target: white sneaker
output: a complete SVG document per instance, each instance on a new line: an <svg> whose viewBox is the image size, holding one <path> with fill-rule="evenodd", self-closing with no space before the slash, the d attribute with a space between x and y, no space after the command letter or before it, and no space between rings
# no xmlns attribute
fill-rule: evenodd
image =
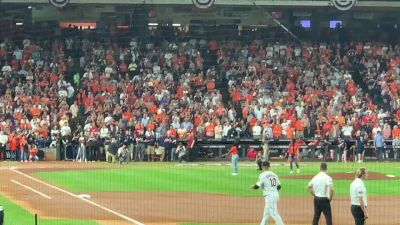
<svg viewBox="0 0 400 225"><path fill-rule="evenodd" d="M300 173L300 169L297 169L297 173L299 174Z"/></svg>
<svg viewBox="0 0 400 225"><path fill-rule="evenodd" d="M239 174L237 173L233 173L232 176L237 176Z"/></svg>
<svg viewBox="0 0 400 225"><path fill-rule="evenodd" d="M291 169L290 174L293 174L293 170L292 171Z"/></svg>

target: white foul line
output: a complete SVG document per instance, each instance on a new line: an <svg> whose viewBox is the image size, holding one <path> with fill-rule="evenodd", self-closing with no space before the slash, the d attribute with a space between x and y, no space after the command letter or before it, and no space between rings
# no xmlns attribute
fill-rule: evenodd
<svg viewBox="0 0 400 225"><path fill-rule="evenodd" d="M79 199L88 203L99 208L104 210L132 223L138 225L144 225L144 224L138 221L119 213L115 211L98 204L92 201L85 198L82 198L78 195L76 195L70 192L40 180L26 174L22 172L15 169L16 168L11 168L10 170L15 172L30 179L50 187L54 189L64 193L73 197Z"/></svg>
<svg viewBox="0 0 400 225"><path fill-rule="evenodd" d="M48 198L46 199L51 199L51 197L43 193L32 188L17 181L16 180L10 179L12 182L23 187L36 193L42 196L43 197Z"/></svg>

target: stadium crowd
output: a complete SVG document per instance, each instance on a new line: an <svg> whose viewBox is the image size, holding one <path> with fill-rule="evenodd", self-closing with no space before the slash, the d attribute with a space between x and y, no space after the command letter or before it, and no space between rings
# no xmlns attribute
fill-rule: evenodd
<svg viewBox="0 0 400 225"><path fill-rule="evenodd" d="M399 71L398 47L391 47L383 51L385 45L356 43L347 45L305 42L301 44L272 42L256 40L247 43L238 41L194 39L150 42L144 43L132 38L129 43L121 43L112 39L100 42L90 38L81 31L77 31L72 35L61 35L51 40L34 40L28 36L19 43L5 38L0 44L0 65L2 74L0 84L0 154L0 158L24 161L37 159L37 149L59 145L63 148L63 158L81 161L112 160L176 160L183 161L197 138L216 139L246 137L266 141L270 139L315 138L332 140L353 138L358 134L373 138L377 131L381 130L386 138L400 139L400 128L388 123L393 112L400 116L397 82ZM364 78L369 83L377 77L378 82L370 85L381 87L383 99L389 101L391 108L377 107L373 99L356 85L350 73L354 63L365 66L368 75ZM217 83L227 84L228 93L223 93L223 88L217 88ZM223 95L230 95L227 102L223 102ZM380 49L371 53L368 49Z"/></svg>

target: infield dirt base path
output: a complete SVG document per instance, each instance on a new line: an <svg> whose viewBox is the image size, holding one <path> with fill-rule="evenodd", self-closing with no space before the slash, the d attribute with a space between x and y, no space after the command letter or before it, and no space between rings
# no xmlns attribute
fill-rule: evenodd
<svg viewBox="0 0 400 225"><path fill-rule="evenodd" d="M169 225L174 225L180 222L197 222L221 224L226 223L252 223L257 224L261 221L264 204L264 200L260 193L260 197L237 197L215 194L193 193L166 193L142 192L138 193L118 192L98 192L94 193L72 193L76 194L90 194L91 200L100 205L148 225L158 224ZM72 196L21 175L3 166L0 170L0 192L15 202L24 207L34 214L38 214L40 218L60 218L90 220L95 220L105 225L134 224L115 215ZM283 196L279 203L279 211L286 224L311 224L313 213L312 197L289 197ZM369 216L368 225L397 225L399 220L398 211L400 207L400 197L369 197ZM336 197L332 202L332 211L335 224L346 225L354 224L349 207L350 203L348 197ZM45 164L38 164L27 170L28 165L23 165L20 171L27 173L34 171L49 171L71 169L97 168L95 164L85 165L61 162L60 166ZM52 199L47 199L11 181L16 181L48 195ZM323 215L320 224L326 224Z"/></svg>

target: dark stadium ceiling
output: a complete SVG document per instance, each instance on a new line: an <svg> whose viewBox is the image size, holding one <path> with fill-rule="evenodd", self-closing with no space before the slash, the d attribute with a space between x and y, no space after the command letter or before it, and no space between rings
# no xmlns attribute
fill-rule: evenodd
<svg viewBox="0 0 400 225"><path fill-rule="evenodd" d="M329 0L217 0L214 5L254 5L252 4L271 6L300 6L315 7L332 6L332 2ZM172 5L176 4L179 5L191 5L193 0L71 0L70 4L144 4L155 5L153 4ZM400 7L400 1L396 0L359 0L356 5L356 7ZM49 4L49 0L28 0L30 1L22 0L0 0L0 4L3 3L20 3L24 4L28 3L33 4Z"/></svg>
<svg viewBox="0 0 400 225"><path fill-rule="evenodd" d="M156 12L156 16L150 20L154 21L159 20L170 20L183 24L188 23L188 18L195 19L207 18L207 19L220 21L236 19L241 19L243 24L257 24L270 25L274 24L265 15L253 5L239 5L238 2L251 2L243 0L229 0L238 4L228 5L221 5L225 0L217 0L217 4L209 9L205 10L201 10L197 9L191 4L191 0L180 0L181 4L165 5L159 5L147 4L150 2L156 2L162 0L146 0L146 4L135 4L140 0L128 0L133 4L109 4L112 2L120 2L120 0L111 1L107 0L85 1L71 0L71 3L64 8L58 9L49 4L48 0L33 0L29 1L15 0L0 0L0 19L17 19L32 15L32 22L56 20L83 21L96 21L100 19L106 18L114 20L119 20L130 14L138 14L140 10L135 9L145 6L152 9ZM373 14L374 19L381 17L379 14L399 18L398 7L355 7L351 10L346 12L341 12L332 7L308 7L302 6L298 7L288 6L278 6L261 6L269 13L282 11L285 16L297 13L321 17L333 16L335 15L340 16L351 15L355 13L364 13ZM303 0L295 1L283 1L276 0L272 1L256 1L257 3L274 2L291 2L289 3L312 2ZM106 4L75 4L78 2L96 2L97 3L102 2ZM178 0L163 0L163 2L175 2ZM400 7L400 0L398 1L391 1L392 4L397 2ZM320 2L324 3L329 1L311 1L315 3ZM22 3L4 3L13 1ZM368 1L368 3L376 3L377 1ZM378 1L380 2L388 2L390 1ZM365 1L358 1L360 3Z"/></svg>

